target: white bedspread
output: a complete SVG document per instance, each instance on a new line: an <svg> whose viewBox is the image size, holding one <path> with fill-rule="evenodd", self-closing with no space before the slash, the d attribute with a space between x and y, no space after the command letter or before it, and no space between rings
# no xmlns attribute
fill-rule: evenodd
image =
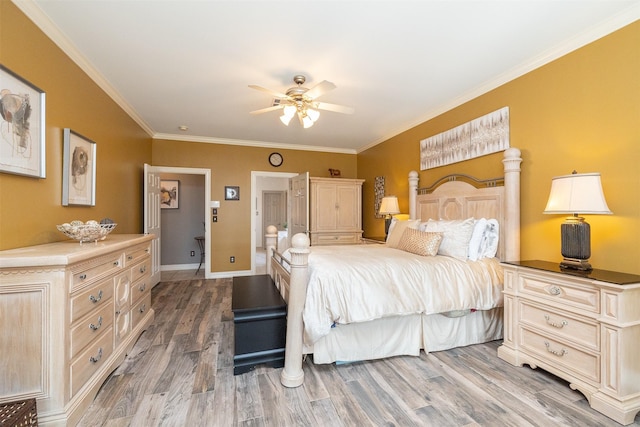
<svg viewBox="0 0 640 427"><path fill-rule="evenodd" d="M384 317L416 313L431 314L470 309L485 310L502 306L503 273L498 259L488 258L477 261L462 261L446 256L427 257L416 255L382 245L349 245L345 246L313 246L309 258L309 283L303 315L305 327L305 342L312 343L329 333L333 323L344 324L367 321Z"/></svg>

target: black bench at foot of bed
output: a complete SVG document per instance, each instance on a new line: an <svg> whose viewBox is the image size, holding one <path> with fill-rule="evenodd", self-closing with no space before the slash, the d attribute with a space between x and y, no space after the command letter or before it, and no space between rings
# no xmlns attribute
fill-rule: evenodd
<svg viewBox="0 0 640 427"><path fill-rule="evenodd" d="M287 308L272 279L269 275L233 277L232 308L234 316L235 345L234 366L234 375L242 374L251 370L260 364L266 364L275 368L284 367Z"/></svg>

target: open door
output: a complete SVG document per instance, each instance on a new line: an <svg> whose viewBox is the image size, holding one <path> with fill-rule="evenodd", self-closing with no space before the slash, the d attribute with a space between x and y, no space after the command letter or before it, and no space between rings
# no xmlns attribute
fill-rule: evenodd
<svg viewBox="0 0 640 427"><path fill-rule="evenodd" d="M152 242L152 261L151 284L152 287L159 283L161 279L160 263L161 251L161 226L160 203L160 175L154 171L150 165L144 163L144 234L152 234L155 236Z"/></svg>
<svg viewBox="0 0 640 427"><path fill-rule="evenodd" d="M309 173L305 172L294 177L289 180L290 195L291 201L291 211L289 228L290 232L289 239L298 233L304 233L308 235L309 229Z"/></svg>

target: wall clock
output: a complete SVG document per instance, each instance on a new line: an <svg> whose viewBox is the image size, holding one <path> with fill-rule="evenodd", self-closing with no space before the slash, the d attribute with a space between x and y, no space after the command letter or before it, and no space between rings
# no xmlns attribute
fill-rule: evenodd
<svg viewBox="0 0 640 427"><path fill-rule="evenodd" d="M269 155L269 162L272 166L277 167L281 166L283 162L283 157L280 153L274 152Z"/></svg>

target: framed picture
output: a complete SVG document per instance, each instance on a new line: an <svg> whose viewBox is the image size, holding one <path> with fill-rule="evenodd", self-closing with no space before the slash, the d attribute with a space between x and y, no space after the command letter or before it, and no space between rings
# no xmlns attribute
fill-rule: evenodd
<svg viewBox="0 0 640 427"><path fill-rule="evenodd" d="M225 186L225 200L240 200L239 195L239 186Z"/></svg>
<svg viewBox="0 0 640 427"><path fill-rule="evenodd" d="M160 205L162 209L179 209L179 180L161 180L161 190Z"/></svg>
<svg viewBox="0 0 640 427"><path fill-rule="evenodd" d="M1 65L0 66L0 172L4 172L40 178L45 178L46 173L45 166L46 155L45 146L45 93L36 87Z"/></svg>
<svg viewBox="0 0 640 427"><path fill-rule="evenodd" d="M74 205L95 206L96 192L96 143L82 136L68 128L64 128L63 178L63 187L62 202L63 206Z"/></svg>

